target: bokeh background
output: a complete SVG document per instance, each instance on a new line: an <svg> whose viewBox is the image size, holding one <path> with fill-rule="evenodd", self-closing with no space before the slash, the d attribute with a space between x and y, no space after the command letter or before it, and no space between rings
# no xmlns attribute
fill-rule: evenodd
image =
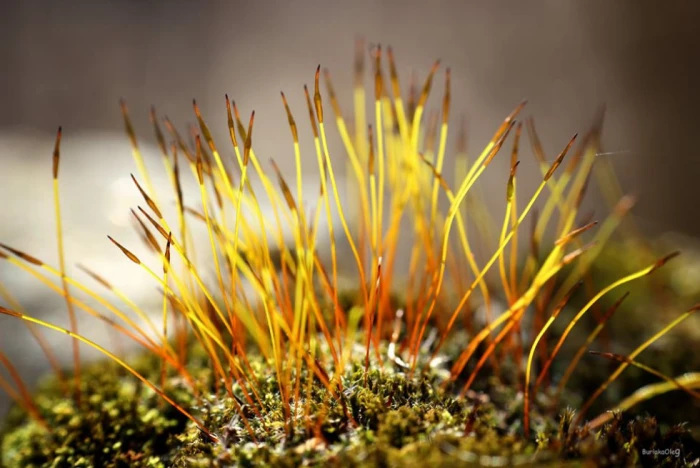
<svg viewBox="0 0 700 468"><path fill-rule="evenodd" d="M454 111L467 114L473 149L481 145L501 118L523 98L529 98L529 112L536 117L547 149L553 153L575 132L586 128L599 104L607 104L605 142L607 151L629 151L614 158L627 187L642 197L636 213L658 229L677 229L693 234L700 233L700 219L693 214L696 181L700 175L696 139L700 93L697 86L700 39L696 29L700 6L695 2L616 1L533 2L407 1L384 2L268 1L73 1L69 3L31 1L2 3L1 25L0 128L26 127L52 133L59 123L70 132L82 130L122 130L116 99L128 99L136 126L146 137L151 135L146 112L151 103L176 122L192 121L190 99L196 96L208 116L223 115L223 94L228 92L246 112L257 110L261 135L286 124L277 91L300 96L301 85L310 82L317 62L333 69L338 89L348 89L355 37L361 35L371 42L393 45L403 71L416 70L422 78L435 57L452 67L454 79Z"/></svg>
<svg viewBox="0 0 700 468"><path fill-rule="evenodd" d="M547 153L557 153L574 133L587 131L600 105L607 105L603 144L625 188L640 198L635 212L641 226L649 233L675 231L692 236L700 235L700 218L696 214L697 182L700 178L697 130L700 95L698 88L700 36L697 32L700 2L604 1L475 2L471 1L229 1L225 2L82 0L64 2L30 1L3 1L0 7L0 145L0 180L3 186L24 187L27 191L0 192L0 241L14 240L24 233L10 232L8 213L30 213L28 192L50 182L50 150L55 129L60 124L77 149L82 139L124 138L118 98L126 98L138 135L146 142L153 140L147 112L150 104L179 124L194 122L190 99L196 97L216 136L225 139L224 92L236 100L244 114L256 109L256 151L280 161L285 170L291 169L289 132L278 92L285 90L300 120L305 114L302 85L311 84L317 63L331 69L346 115L350 112L353 56L356 37L394 47L405 89L412 70L422 80L436 57L452 69L453 113L465 115L472 154L484 145L504 116L525 97L529 100L525 115L533 115ZM114 156L93 148L80 152L82 160L74 160L73 177L110 176L104 171L133 170L127 144ZM0 347L11 357L23 357L32 375L42 371L41 357L28 355L6 319L0 320ZM52 218L36 216L26 233L53 239ZM88 211L91 200L68 185L66 196L80 197ZM8 270L0 268L0 280L10 281ZM502 176L493 192L503 196ZM7 403L1 395L0 415ZM439 74L435 90L443 88Z"/></svg>

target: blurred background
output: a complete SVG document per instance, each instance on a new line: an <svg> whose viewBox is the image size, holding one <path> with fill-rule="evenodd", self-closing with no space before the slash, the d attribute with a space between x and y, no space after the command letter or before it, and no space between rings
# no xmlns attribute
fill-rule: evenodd
<svg viewBox="0 0 700 468"><path fill-rule="evenodd" d="M119 97L126 98L136 130L145 145L154 140L147 109L152 105L182 128L195 121L190 100L196 98L216 137L227 142L224 96L226 92L238 103L244 116L256 110L255 149L262 158L275 158L285 170L291 170L291 138L278 91L285 90L299 122L306 122L302 86L311 83L317 63L331 69L345 115L350 116L355 38L362 36L369 42L393 46L406 91L412 70L421 82L435 59L452 68L452 114L466 116L470 153L483 147L502 120L524 97L530 100L523 115L534 115L540 135L550 159L577 132L585 133L601 104L607 108L602 142L626 190L639 196L635 212L644 230L650 233L675 231L692 236L700 235L700 218L695 213L696 184L700 177L696 136L700 94L698 84L700 2L604 1L477 2L467 1L230 1L224 2L83 0L65 1L4 1L0 7L0 184L0 242L26 237L23 247L36 253L38 238L53 239L50 194L50 154L57 125L62 125L71 151L65 150L65 196L83 204L68 235L80 226L80 213L102 213L96 194L113 175L134 172L118 104ZM0 347L12 357L22 354L22 339L11 336L9 320L0 320ZM10 231L19 214L33 216L21 231ZM492 190L503 198L503 160ZM45 203L47 216L39 216L30 203L35 189L33 203ZM87 224L103 243L106 231L99 224ZM442 71L436 80L434 94L442 95ZM13 281L7 269L0 269L0 281ZM538 174L535 166L523 165L526 174ZM115 141L114 145L92 146L97 141ZM95 181L86 197L86 178ZM433 96L432 105L438 109L439 99ZM37 373L44 364L33 362ZM0 395L0 415L5 403Z"/></svg>
<svg viewBox="0 0 700 468"><path fill-rule="evenodd" d="M318 62L331 69L348 114L354 41L359 35L371 42L393 45L406 87L410 70L417 71L420 81L437 57L453 70L453 111L467 115L472 152L482 146L500 120L523 98L529 99L527 113L535 116L547 152L557 152L574 132L586 130L598 106L606 103L605 150L626 152L613 157L625 186L641 198L635 212L657 230L675 229L692 234L700 234L700 221L691 208L700 171L695 137L700 97L697 84L700 37L696 30L700 9L698 2L609 1L542 1L534 3L449 1L339 2L311 1L108 1L73 0L70 4L34 0L2 3L0 21L2 72L0 76L0 128L4 131L27 128L52 134L59 123L68 132L112 130L123 131L117 98L127 98L137 130L146 138L152 135L147 113L150 104L179 124L193 121L190 100L196 97L211 125L220 133L225 125L223 95L228 92L246 115L254 108L258 114L259 144L274 149L274 141L265 141L263 135L279 134L286 151L288 132L278 93L284 89L297 105L302 103L301 86L311 81Z"/></svg>

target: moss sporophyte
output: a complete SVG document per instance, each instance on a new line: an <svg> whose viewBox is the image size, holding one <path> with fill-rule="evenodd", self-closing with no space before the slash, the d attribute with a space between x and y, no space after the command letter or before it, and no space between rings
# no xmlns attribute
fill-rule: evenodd
<svg viewBox="0 0 700 468"><path fill-rule="evenodd" d="M95 288L65 274L60 200L61 129L57 135L53 159L54 197L60 265L56 268L12 246L0 244L0 260L30 272L65 301L71 327L63 328L33 316L18 304L0 308L5 320L25 320L56 372L32 394L9 359L0 352L0 385L17 403L4 423L0 461L5 466L286 466L330 464L334 466L401 466L423 461L443 466L532 464L691 465L700 455L692 426L673 425L633 411L636 406L671 391L699 400L700 374L687 367L679 377L644 360L644 352L700 308L689 303L631 348L609 345L617 339L608 323L623 312L627 288L637 281L652 289L665 281L661 268L677 254L658 254L639 237L626 216L634 201L621 193L609 166L600 159L602 112L584 138L573 137L553 160L544 155L532 118L524 121L542 178L533 193L522 195L517 183L524 102L506 117L479 155L468 159L464 127L460 128L452 151L450 70L446 68L440 111L423 118L439 65L433 65L419 93L414 82L407 96L402 94L392 49L371 48L372 95L366 95L364 45L358 45L353 122L346 121L327 72L325 98L321 91L321 67L316 70L313 92L306 88L305 131L282 94L291 133L296 175L264 169L254 147L254 112L245 124L235 103L225 100L231 148L221 154L195 102L194 142L186 142L167 118L164 133L154 110L151 114L156 139L173 188L172 194L154 193L124 102L122 112L139 172L132 180L145 205L132 212L145 243L161 264L153 268L113 236L116 255L149 273L163 298L159 314L142 310L104 277L90 270ZM510 159L510 171L504 175L505 214L496 222L478 196L478 181L498 155ZM90 314L145 350L129 359L82 335L77 314ZM620 225L637 252L612 279L594 273ZM614 208L598 222L580 216L580 204L593 176L601 179ZM42 333L67 333L74 341L72 368L61 369ZM301 131L312 133L319 180L302 178ZM190 229L194 224L205 225L211 263L197 264ZM626 368L638 370L636 391L609 397ZM344 154L331 155L327 123L335 122ZM183 166L190 169L200 193L182 193ZM80 350L90 347L105 355L105 362L84 363ZM353 271L355 289L341 287L339 269ZM340 193L338 161L347 162L346 193ZM98 300L99 308L77 299L76 290ZM164 219L164 204L177 206L177 218ZM305 199L303 187L316 184L318 197ZM268 197L273 216L262 213L260 197ZM406 272L395 267L399 255L410 259ZM339 256L340 244L350 248L351 256Z"/></svg>

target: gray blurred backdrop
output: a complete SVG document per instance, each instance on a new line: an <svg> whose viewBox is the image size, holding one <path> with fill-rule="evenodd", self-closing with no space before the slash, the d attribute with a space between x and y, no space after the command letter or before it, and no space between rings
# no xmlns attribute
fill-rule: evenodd
<svg viewBox="0 0 700 468"><path fill-rule="evenodd" d="M585 131L599 104L606 103L605 149L628 151L613 158L626 187L641 197L636 212L654 228L700 233L700 218L694 215L695 185L700 175L696 138L700 49L699 2L605 1L474 2L470 1L230 1L226 2L81 0L63 2L31 1L2 3L0 18L0 104L0 128L26 127L52 133L60 123L68 132L123 129L116 100L127 98L138 131L150 138L147 109L152 104L179 124L192 121L190 100L196 97L218 133L223 129L223 94L228 92L247 114L253 108L258 112L259 135L270 135L281 127L281 140L289 136L277 91L284 90L300 105L302 84L311 82L314 68L319 62L331 68L348 112L354 39L360 34L369 41L393 45L402 71L417 70L422 78L435 57L453 69L454 112L467 114L472 152L483 144L501 118L523 98L529 99L528 112L535 116L547 151L556 152L575 131ZM257 144L274 148L273 143L258 140Z"/></svg>
<svg viewBox="0 0 700 468"><path fill-rule="evenodd" d="M625 188L639 197L636 213L649 232L679 231L691 235L700 235L700 220L695 209L700 167L697 141L698 82L700 2L602 1L477 2L469 1L231 1L227 2L80 0L64 2L30 1L3 1L0 10L0 133L5 137L44 142L43 150L27 152L23 157L41 160L46 168L40 184L49 184L50 145L57 125L62 125L67 135L100 135L124 131L117 99L126 98L137 132L146 142L153 139L147 111L151 104L181 126L194 120L190 100L196 97L215 135L225 139L224 92L234 97L245 115L256 109L256 151L291 168L290 136L278 91L287 92L301 126L307 122L301 86L311 83L318 62L332 70L346 115L350 112L354 44L357 37L393 46L405 88L412 69L422 80L436 57L453 72L453 113L466 115L471 153L482 147L505 115L524 98L529 99L526 115L535 115L542 141L550 156L561 149L575 132L586 132L600 104L608 106L603 138L606 151L620 152L611 157ZM0 154L0 174L32 188L32 182L10 160L11 156ZM20 193L0 199L0 216L9 204L23 206ZM8 320L0 320L0 339L9 344ZM129 154L122 148L125 171L133 171ZM8 225L0 225L0 241L8 236ZM21 350L8 345L2 348L15 357ZM504 178L501 173L496 191L502 197ZM46 233L47 239L54 239L50 217ZM442 73L436 81L435 92L442 92Z"/></svg>

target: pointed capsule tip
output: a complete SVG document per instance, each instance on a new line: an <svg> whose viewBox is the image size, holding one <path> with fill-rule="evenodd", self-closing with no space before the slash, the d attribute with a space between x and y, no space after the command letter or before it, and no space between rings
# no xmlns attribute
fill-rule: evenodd
<svg viewBox="0 0 700 468"><path fill-rule="evenodd" d="M666 263L672 259L680 255L681 254L680 250L678 250L670 253L664 257L660 260L661 265L665 264Z"/></svg>
<svg viewBox="0 0 700 468"><path fill-rule="evenodd" d="M660 268L674 258L680 255L681 251L675 251L668 254L660 259L656 262L651 270L649 270L648 274L649 274Z"/></svg>

